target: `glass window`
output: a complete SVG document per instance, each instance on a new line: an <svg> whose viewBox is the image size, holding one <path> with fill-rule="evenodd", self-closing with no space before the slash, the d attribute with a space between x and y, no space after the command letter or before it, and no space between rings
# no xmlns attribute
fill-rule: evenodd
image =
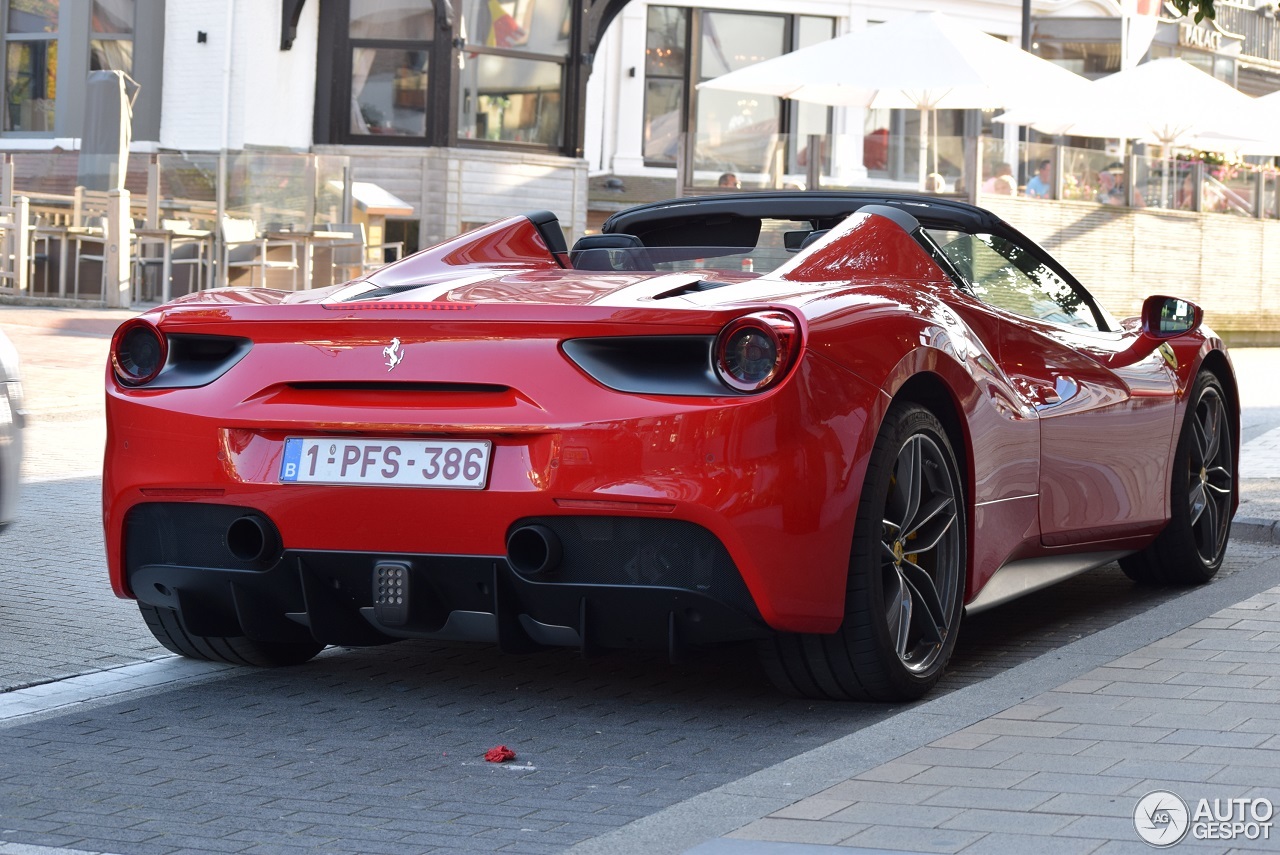
<svg viewBox="0 0 1280 855"><path fill-rule="evenodd" d="M132 71L133 65L133 40L94 40L90 41L90 70L116 70L128 73Z"/></svg>
<svg viewBox="0 0 1280 855"><path fill-rule="evenodd" d="M458 79L458 139L557 146L563 143L563 107L564 63L567 57L572 20L571 2L565 0L461 0L462 13L468 47ZM523 57L511 56L512 50L524 53Z"/></svg>
<svg viewBox="0 0 1280 855"><path fill-rule="evenodd" d="M740 172L767 172L779 142L782 110L781 99L773 96L707 90L698 92L695 118L697 133L697 164ZM786 17L777 16L701 11L698 81L710 79L786 52Z"/></svg>
<svg viewBox="0 0 1280 855"><path fill-rule="evenodd" d="M59 0L10 0L6 31L10 34L21 34L56 33L58 29Z"/></svg>
<svg viewBox="0 0 1280 855"><path fill-rule="evenodd" d="M1037 52L1039 56L1063 67L1079 75L1094 79L1120 71L1120 46L1118 41L1104 42L1062 42L1045 39L1037 41Z"/></svg>
<svg viewBox="0 0 1280 855"><path fill-rule="evenodd" d="M54 128L54 113L56 94L57 41L9 42L6 51L6 106L4 131L52 132Z"/></svg>
<svg viewBox="0 0 1280 855"><path fill-rule="evenodd" d="M648 164L674 163L679 135L688 131L694 146L694 166L698 169L763 174L780 165L788 172L803 171L808 156L804 139L793 140L789 137L829 133L831 109L822 105L785 104L771 95L694 90L698 83L829 38L834 34L835 19L829 17L691 9L683 7L649 6L648 11L645 71L646 75L643 152Z"/></svg>
<svg viewBox="0 0 1280 855"><path fill-rule="evenodd" d="M96 34L113 34L132 35L134 31L133 25L135 0L93 0L92 32Z"/></svg>
<svg viewBox="0 0 1280 855"><path fill-rule="evenodd" d="M648 161L675 162L680 135L684 128L685 99L684 95L687 72L687 10L681 8L653 6L648 9L645 71L646 75L643 140L643 156Z"/></svg>
<svg viewBox="0 0 1280 855"><path fill-rule="evenodd" d="M132 38L135 7L135 0L93 0L92 35L90 43L90 70L116 70L131 74L133 68L133 42Z"/></svg>
<svg viewBox="0 0 1280 855"><path fill-rule="evenodd" d="M358 136L422 138L426 136L427 96L430 67L430 51L435 22L432 3L409 0L350 0L349 13L351 70L348 133Z"/></svg>
<svg viewBox="0 0 1280 855"><path fill-rule="evenodd" d="M355 47L352 52L352 104L351 133L423 137L426 131L425 118L427 74L427 53L420 51L366 47Z"/></svg>
<svg viewBox="0 0 1280 855"><path fill-rule="evenodd" d="M679 79L659 79L647 79L646 84L643 147L643 155L646 160L657 161L675 161L681 130L681 118L683 114L683 81Z"/></svg>
<svg viewBox="0 0 1280 855"><path fill-rule="evenodd" d="M780 55L785 52L786 18L779 16L703 11L701 15L701 24L699 80L706 80Z"/></svg>
<svg viewBox="0 0 1280 855"><path fill-rule="evenodd" d="M796 101L792 101L789 106L792 111L791 124L797 138L788 167L789 172L803 172L808 166L808 135L827 135L831 130L830 119L832 110L824 105ZM799 49L830 40L834 35L834 19L825 17L799 16L796 20L795 48ZM829 143L823 141L821 156L824 172L830 171Z"/></svg>
<svg viewBox="0 0 1280 855"><path fill-rule="evenodd" d="M470 0L462 0L462 13L467 41L471 45L546 54L562 58L567 52L571 21L569 0Z"/></svg>
<svg viewBox="0 0 1280 855"><path fill-rule="evenodd" d="M461 139L558 145L561 139L562 91L563 66L556 63L485 54L478 54L466 62L466 68L460 75L464 92L459 104L460 111L458 133Z"/></svg>
<svg viewBox="0 0 1280 855"><path fill-rule="evenodd" d="M5 27L8 36L5 51L5 98L4 131L52 132L54 128L54 111L56 99L57 49L58 0L10 0Z"/></svg>
<svg viewBox="0 0 1280 855"><path fill-rule="evenodd" d="M430 0L359 0L350 0L350 38L355 39L430 41L434 33L434 9Z"/></svg>
<svg viewBox="0 0 1280 855"><path fill-rule="evenodd" d="M686 57L687 19L685 10L671 7L650 7L648 11L646 53L646 75L682 79L686 72Z"/></svg>
<svg viewBox="0 0 1280 855"><path fill-rule="evenodd" d="M986 234L972 235L954 231L927 229L928 233L937 243L975 296L987 304L1020 316L1062 325L1095 330L1099 328L1086 295L1074 288L1026 248L1000 237Z"/></svg>

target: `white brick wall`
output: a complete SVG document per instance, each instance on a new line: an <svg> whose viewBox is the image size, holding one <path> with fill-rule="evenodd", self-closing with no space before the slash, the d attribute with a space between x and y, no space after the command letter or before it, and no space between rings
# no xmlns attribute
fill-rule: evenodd
<svg viewBox="0 0 1280 855"><path fill-rule="evenodd" d="M1137 315L1143 299L1152 293L1183 297L1203 306L1207 325L1238 342L1272 340L1280 331L1280 301L1274 296L1274 285L1280 278L1280 221L1251 219L1224 214L1200 214L1156 209L1135 209L1069 202L1047 204L1034 200L983 195L979 204L997 213L1060 260L1116 317Z"/></svg>
<svg viewBox="0 0 1280 855"><path fill-rule="evenodd" d="M248 146L275 146L306 150L311 143L319 3L305 4L296 37L291 51L280 51L281 5L257 0L186 0L166 4L166 45L164 61L164 85L160 145L167 149L217 151L225 146L233 151ZM223 87L229 39L230 45L231 85ZM208 34L206 44L196 41L200 30Z"/></svg>

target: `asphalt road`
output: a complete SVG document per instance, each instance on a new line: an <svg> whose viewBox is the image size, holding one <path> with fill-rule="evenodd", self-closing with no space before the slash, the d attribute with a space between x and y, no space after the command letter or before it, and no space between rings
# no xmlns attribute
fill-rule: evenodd
<svg viewBox="0 0 1280 855"><path fill-rule="evenodd" d="M676 667L657 656L623 655L585 662L565 650L511 658L484 646L407 642L375 649L330 649L305 667L281 670L246 670L194 664L169 656L151 638L132 604L114 599L105 581L100 526L101 386L108 331L122 313L92 314L0 307L0 322L22 352L32 410L21 515L0 546L0 855L53 853L43 847L124 853L233 852L556 852L900 714L906 707L806 702L782 698L767 685L748 649L725 649ZM987 680L1178 598L1181 592L1136 588L1113 565L968 621L940 695ZM1280 424L1280 390L1267 391L1280 351L1238 353L1240 375L1259 390L1244 414L1245 439L1260 438ZM1275 584L1258 569L1275 548L1237 542L1221 575L1253 591ZM514 764L484 763L483 752L501 743L517 751Z"/></svg>

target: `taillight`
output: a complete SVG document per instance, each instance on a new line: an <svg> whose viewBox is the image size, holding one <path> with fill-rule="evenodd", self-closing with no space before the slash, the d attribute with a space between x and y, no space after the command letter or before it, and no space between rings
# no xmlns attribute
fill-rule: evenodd
<svg viewBox="0 0 1280 855"><path fill-rule="evenodd" d="M715 370L722 383L735 390L745 392L758 392L767 389L783 377L793 361L798 346L799 338L795 320L783 312L760 312L738 318L728 324L717 337L714 352Z"/></svg>
<svg viewBox="0 0 1280 855"><path fill-rule="evenodd" d="M123 323L114 334L111 345L111 361L115 374L122 384L130 386L144 385L157 377L165 365L168 355L168 344L163 334L152 324L139 318Z"/></svg>

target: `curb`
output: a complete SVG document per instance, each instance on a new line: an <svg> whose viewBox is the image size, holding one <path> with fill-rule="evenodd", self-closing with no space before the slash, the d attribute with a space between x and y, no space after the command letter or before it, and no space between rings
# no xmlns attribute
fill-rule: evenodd
<svg viewBox="0 0 1280 855"><path fill-rule="evenodd" d="M57 308L97 309L114 308L122 307L108 307L104 300L95 300L50 296L0 294L0 306L15 306Z"/></svg>
<svg viewBox="0 0 1280 855"><path fill-rule="evenodd" d="M1254 543L1273 544L1280 544L1280 521L1275 521L1249 517L1237 517L1232 521L1231 537Z"/></svg>

